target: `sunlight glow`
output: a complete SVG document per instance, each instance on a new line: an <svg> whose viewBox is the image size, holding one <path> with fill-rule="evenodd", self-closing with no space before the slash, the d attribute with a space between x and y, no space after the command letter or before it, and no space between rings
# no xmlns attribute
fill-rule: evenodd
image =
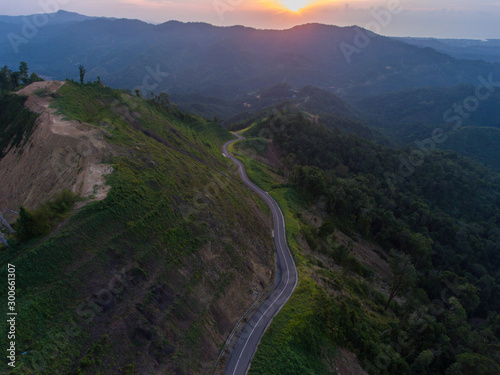
<svg viewBox="0 0 500 375"><path fill-rule="evenodd" d="M310 0L280 0L283 6L290 10L290 11L297 12L302 9L308 6L311 2Z"/></svg>

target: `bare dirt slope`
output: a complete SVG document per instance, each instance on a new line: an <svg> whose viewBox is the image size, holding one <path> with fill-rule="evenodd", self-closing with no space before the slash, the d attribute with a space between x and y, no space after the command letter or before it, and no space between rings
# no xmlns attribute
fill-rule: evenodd
<svg viewBox="0 0 500 375"><path fill-rule="evenodd" d="M28 97L25 105L31 110L39 114L35 130L30 139L23 148L13 148L0 162L0 208L17 209L22 205L28 208L34 208L63 190L68 189L84 197L89 197L94 200L104 199L110 187L105 185L104 176L112 172L112 166L101 163L103 159L112 154L112 150L108 143L104 140L102 131L93 126L75 121L64 121L62 115L57 114L55 109L49 107L52 100L51 94L55 93L65 82L55 81L35 82L16 93Z"/></svg>

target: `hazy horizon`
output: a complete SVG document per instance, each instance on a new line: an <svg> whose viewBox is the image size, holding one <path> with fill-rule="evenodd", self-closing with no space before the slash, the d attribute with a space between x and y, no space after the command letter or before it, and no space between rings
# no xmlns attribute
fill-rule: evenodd
<svg viewBox="0 0 500 375"><path fill-rule="evenodd" d="M110 0L106 1L60 0L20 0L14 3L0 5L0 14L15 16L48 13L60 10L98 17L111 17L135 19L150 23L157 24L173 20L185 22L205 22L217 26L243 25L260 29L287 29L297 25L316 23L340 26L348 26L357 25L388 36L427 37L461 39L500 39L500 29L497 25L500 18L500 4L495 0L486 0L477 5L472 0L442 0L437 8L433 1L424 0L416 4L403 0L358 0L346 2L342 1L300 0L182 0Z"/></svg>

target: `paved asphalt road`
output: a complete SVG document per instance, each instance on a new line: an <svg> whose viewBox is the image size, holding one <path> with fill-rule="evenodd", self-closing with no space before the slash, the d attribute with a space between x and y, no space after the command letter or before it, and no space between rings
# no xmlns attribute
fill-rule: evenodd
<svg viewBox="0 0 500 375"><path fill-rule="evenodd" d="M228 145L244 138L237 134L238 139L226 143L223 147L223 153L230 159L237 164L239 172L241 178L249 188L262 197L271 209L273 217L274 227L274 240L277 253L277 286L271 294L261 305L244 328L236 344L229 357L224 374L231 375L242 375L246 374L250 367L252 359L255 353L261 339L274 317L281 309L291 296L298 282L298 278L297 269L286 241L284 217L277 203L269 194L258 187L249 180L246 174L243 164L228 152Z"/></svg>

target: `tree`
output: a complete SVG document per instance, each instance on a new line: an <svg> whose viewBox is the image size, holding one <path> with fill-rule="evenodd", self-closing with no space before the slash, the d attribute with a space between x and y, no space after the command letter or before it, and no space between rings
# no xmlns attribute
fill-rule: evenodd
<svg viewBox="0 0 500 375"><path fill-rule="evenodd" d="M318 197L325 192L326 188L326 184L323 171L317 167L305 166L295 166L292 181L293 182L301 186L305 195L309 198L314 198Z"/></svg>
<svg viewBox="0 0 500 375"><path fill-rule="evenodd" d="M19 85L20 73L18 72L11 72L11 73L10 77L12 90L16 90L17 89Z"/></svg>
<svg viewBox="0 0 500 375"><path fill-rule="evenodd" d="M16 236L19 240L24 241L29 239L35 236L34 231L35 221L31 213L23 207L21 207L19 213L19 217L16 224L17 226Z"/></svg>
<svg viewBox="0 0 500 375"><path fill-rule="evenodd" d="M83 65L80 65L79 67L80 83L83 84L84 82L84 78L86 71Z"/></svg>
<svg viewBox="0 0 500 375"><path fill-rule="evenodd" d="M297 157L294 153L290 153L284 158L282 158L282 162L285 174L286 180L288 181L290 177L291 172L293 171L293 167L296 165L296 161Z"/></svg>
<svg viewBox="0 0 500 375"><path fill-rule="evenodd" d="M26 85L33 82L44 81L33 72L30 76L29 73L28 65L26 62L22 61L19 66L19 71L14 72L6 66L0 69L0 90L11 91L18 89L19 85L22 84Z"/></svg>
<svg viewBox="0 0 500 375"><path fill-rule="evenodd" d="M406 291L415 284L416 278L416 271L410 260L409 256L401 252L392 251L392 258L390 262L390 266L392 273L392 277L389 297L384 309L387 310L390 303L397 294Z"/></svg>
<svg viewBox="0 0 500 375"><path fill-rule="evenodd" d="M25 84L31 83L29 82L28 71L28 65L26 62L22 61L20 64L19 69L19 77L22 83Z"/></svg>
<svg viewBox="0 0 500 375"><path fill-rule="evenodd" d="M358 232L364 236L368 236L370 233L371 224L371 220L369 216L363 213L358 217L357 224L359 230L360 231Z"/></svg>
<svg viewBox="0 0 500 375"><path fill-rule="evenodd" d="M335 227L333 222L330 218L326 218L323 222L319 229L318 233L321 238L325 238L335 233Z"/></svg>
<svg viewBox="0 0 500 375"><path fill-rule="evenodd" d="M425 236L419 233L412 233L408 231L404 231L407 238L407 245L408 247L407 251L411 256L414 261L416 267L422 264L426 264L430 267L430 257L432 254L432 246L435 242L430 238Z"/></svg>
<svg viewBox="0 0 500 375"><path fill-rule="evenodd" d="M448 301L449 307L445 314L445 323L449 330L451 336L451 334L456 338L460 337L463 333L463 331L459 331L457 328L464 325L466 322L467 317L467 313L464 307L456 297L450 297Z"/></svg>
<svg viewBox="0 0 500 375"><path fill-rule="evenodd" d="M31 84L32 83L35 82L44 81L44 79L43 79L37 75L37 74L33 72L30 76L29 80Z"/></svg>
<svg viewBox="0 0 500 375"><path fill-rule="evenodd" d="M474 353L462 353L457 356L457 362L448 368L446 372L447 375L449 374L486 375L494 375L499 374L500 366L491 359L480 354Z"/></svg>
<svg viewBox="0 0 500 375"><path fill-rule="evenodd" d="M479 289L475 286L469 282L465 282L465 284L459 286L459 299L461 303L469 316L471 314L476 310L480 303L479 293Z"/></svg>
<svg viewBox="0 0 500 375"><path fill-rule="evenodd" d="M140 89L136 88L135 90L134 88L134 94L135 92L136 96L140 98L141 97L141 93Z"/></svg>
<svg viewBox="0 0 500 375"><path fill-rule="evenodd" d="M416 374L428 374L427 370L428 368L434 360L435 357L431 350L425 350L419 354L412 366L413 372Z"/></svg>
<svg viewBox="0 0 500 375"><path fill-rule="evenodd" d="M154 97L153 101L154 103L157 107L166 111L169 111L169 107L170 101L169 95L166 93L160 93L159 95L155 96Z"/></svg>
<svg viewBox="0 0 500 375"><path fill-rule="evenodd" d="M4 66L0 71L0 88L4 90L9 91L12 89L11 86L11 80L10 75L11 77L12 71L7 67L9 66Z"/></svg>

